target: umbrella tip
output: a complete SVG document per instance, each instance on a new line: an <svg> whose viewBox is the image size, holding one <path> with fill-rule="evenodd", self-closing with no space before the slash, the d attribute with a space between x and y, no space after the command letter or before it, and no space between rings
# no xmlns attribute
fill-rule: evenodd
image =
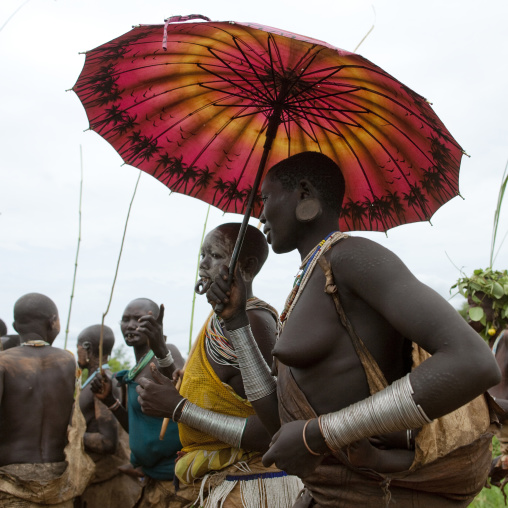
<svg viewBox="0 0 508 508"><path fill-rule="evenodd" d="M471 158L471 156L466 152L463 150L462 149L462 154L468 157L469 158Z"/></svg>
<svg viewBox="0 0 508 508"><path fill-rule="evenodd" d="M461 192L458 192L458 196L463 200L465 200L465 198L459 193Z"/></svg>

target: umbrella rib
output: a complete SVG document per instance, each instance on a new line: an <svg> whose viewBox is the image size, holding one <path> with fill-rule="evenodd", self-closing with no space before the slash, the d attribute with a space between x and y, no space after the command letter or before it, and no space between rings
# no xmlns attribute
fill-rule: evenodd
<svg viewBox="0 0 508 508"><path fill-rule="evenodd" d="M261 93L258 89L255 88L252 82L247 79L235 69L231 65L213 52L212 48L209 48L209 52L242 80L246 82L250 86L256 90L258 94L266 97L266 95ZM224 79L224 77L214 73L202 66L198 65L198 66L207 72L211 73L219 78L224 80L230 83L233 83L228 79ZM241 49L237 46L239 50L242 54L249 64L249 66L253 71L259 79L259 77L257 73L254 69L250 64L250 62L245 55ZM268 89L266 93L269 93ZM236 84L235 86L240 86Z"/></svg>
<svg viewBox="0 0 508 508"><path fill-rule="evenodd" d="M165 134L170 130L178 125L191 116L209 107L215 106L218 103L227 99L228 98L224 97L216 100L200 107L187 114L186 116L180 119L175 122L161 133L158 137ZM146 99L122 111L125 112L135 107L150 99ZM113 127L104 133L97 131L102 135L106 136L110 134L110 133L116 129ZM166 91L160 94L156 96L162 95L170 91Z"/></svg>
<svg viewBox="0 0 508 508"><path fill-rule="evenodd" d="M404 179L410 188L412 187L411 183L410 183L396 159L390 152L386 146L375 136L369 130L364 127L360 125L359 128L361 129L377 143L391 160L397 168L400 174ZM416 196L419 202L420 208L424 215L428 215L425 210L424 206L418 196ZM373 193L371 188L371 190L373 197L376 197L374 193ZM370 183L369 186L370 189Z"/></svg>
<svg viewBox="0 0 508 508"><path fill-rule="evenodd" d="M306 121L312 133L312 135L308 134L306 129L296 119L293 120L307 136L315 142L318 146L321 152L321 150L320 143L317 135L314 129L314 127L312 123L308 117L306 112L304 110L300 113L302 116Z"/></svg>
<svg viewBox="0 0 508 508"><path fill-rule="evenodd" d="M215 133L209 140L205 143L200 151L193 160L192 162L193 166L199 159L207 149L226 127L228 126L236 119L237 115L234 115L234 116L228 119Z"/></svg>
<svg viewBox="0 0 508 508"><path fill-rule="evenodd" d="M199 112L213 106L222 101L227 99L225 98L220 98L213 102L202 106L194 110L183 117L164 130L155 137L154 140L157 140L163 136L164 136L172 129L176 127L190 117ZM122 154L122 148L126 145L127 141L117 150Z"/></svg>
<svg viewBox="0 0 508 508"><path fill-rule="evenodd" d="M200 83L199 86L203 88L209 89L209 90L225 94L231 97L236 97L244 99L244 100L252 98L252 95L256 95L251 93L250 93L242 87L235 85L238 88L245 91L245 94L234 93L230 91L226 91L220 88L216 88L211 86ZM268 100L263 102L268 103Z"/></svg>
<svg viewBox="0 0 508 508"><path fill-rule="evenodd" d="M429 163L433 162L431 158L424 152L416 142L401 129L395 124L380 114L373 110L365 108L366 109L365 114L371 114L380 119L388 125L389 125L402 135L410 143L427 159ZM346 102L353 105L358 108L362 108L363 107L351 100L346 98L341 98ZM352 121L354 121L347 115L347 111L341 111L339 112L348 118ZM329 110L331 108L335 109L333 105L323 101L325 105L327 105ZM359 123L355 125L363 129L363 126ZM344 122L340 122L350 126L351 124ZM321 98L317 96L316 100L321 100ZM398 105L398 101L391 101L394 102ZM390 99L389 97L382 95L386 98ZM414 115L419 119L420 119L418 115Z"/></svg>
<svg viewBox="0 0 508 508"><path fill-rule="evenodd" d="M355 158L364 176L366 182L371 194L372 198L370 203L372 206L372 199L376 199L376 196L372 187L369 180L364 167L358 155L346 137L342 135L342 139L351 152ZM383 220L381 216L378 217L385 231L387 230L386 225ZM372 220L369 216L369 221L372 226Z"/></svg>
<svg viewBox="0 0 508 508"><path fill-rule="evenodd" d="M357 86L358 91L362 90L366 92L381 96L400 107L410 114L415 116L423 123L433 130L435 130L431 123L427 121L424 117L420 116L407 106L392 97L372 88ZM380 70L366 66L358 65L343 65L342 69L364 69L370 72L378 74L387 79L397 84L402 88L408 88L392 76ZM443 132L443 138L453 144L459 149L461 149L459 145L455 141L445 134Z"/></svg>
<svg viewBox="0 0 508 508"><path fill-rule="evenodd" d="M251 149L248 157L244 165L240 174L239 180L243 178L247 165L254 153L254 150L258 143L261 137L262 133L266 131L268 124L268 119L266 118L261 128L260 128L253 145Z"/></svg>
<svg viewBox="0 0 508 508"><path fill-rule="evenodd" d="M233 37L234 42L236 47L240 51L244 58L247 63L252 70L258 80L263 86L265 90L269 97L273 100L273 97L270 90L263 81L255 68L252 63L238 43L239 41L243 43L243 41L242 40L237 38L238 37ZM255 54L259 57L257 53ZM249 47L248 44L247 47Z"/></svg>

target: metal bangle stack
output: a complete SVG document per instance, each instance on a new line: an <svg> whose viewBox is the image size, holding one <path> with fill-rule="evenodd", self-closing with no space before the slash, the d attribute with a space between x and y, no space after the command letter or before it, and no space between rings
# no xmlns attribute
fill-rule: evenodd
<svg viewBox="0 0 508 508"><path fill-rule="evenodd" d="M251 402L258 400L271 394L276 391L276 379L270 374L270 369L260 351L253 335L250 325L234 330L228 332L232 344L235 349L242 376L243 383L247 399Z"/></svg>
<svg viewBox="0 0 508 508"><path fill-rule="evenodd" d="M327 444L333 450L338 450L351 443L370 436L408 429L416 429L431 421L420 406L415 403L412 396L413 391L408 374L383 390L368 398L339 411L320 416L320 428Z"/></svg>
<svg viewBox="0 0 508 508"><path fill-rule="evenodd" d="M163 358L158 358L157 356L158 364L161 368L168 367L174 363L174 359L173 359L171 351L168 351L167 355Z"/></svg>
<svg viewBox="0 0 508 508"><path fill-rule="evenodd" d="M183 408L182 413L178 421L195 429L199 430L208 435L214 436L221 441L237 448L241 448L241 442L247 419L239 417L231 416L206 410L188 401L187 401Z"/></svg>

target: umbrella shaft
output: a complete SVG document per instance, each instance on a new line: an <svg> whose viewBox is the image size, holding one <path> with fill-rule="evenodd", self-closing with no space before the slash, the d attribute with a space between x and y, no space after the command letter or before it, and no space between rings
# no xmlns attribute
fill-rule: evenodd
<svg viewBox="0 0 508 508"><path fill-rule="evenodd" d="M268 156L272 143L275 138L278 126L281 122L280 117L280 113L276 112L271 118L267 127L266 140L264 145L263 152L259 165L255 180L247 203L243 220L235 245L233 252L229 269L229 281L232 281L235 270L247 228L249 219L251 215L255 198L257 194Z"/></svg>

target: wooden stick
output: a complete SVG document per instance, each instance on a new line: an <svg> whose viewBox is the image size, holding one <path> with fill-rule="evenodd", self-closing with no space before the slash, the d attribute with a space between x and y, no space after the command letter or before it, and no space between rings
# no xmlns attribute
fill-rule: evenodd
<svg viewBox="0 0 508 508"><path fill-rule="evenodd" d="M166 416L163 420L159 438L162 441L164 438L169 423L171 419L167 417ZM179 377L175 387L178 392L181 386L182 378L182 377Z"/></svg>
<svg viewBox="0 0 508 508"><path fill-rule="evenodd" d="M140 171L137 179L132 197L130 203L127 214L118 258L110 295L106 310L103 314L100 332L99 351L99 365L101 375L103 375L102 361L103 355L103 340L104 320L109 311L111 304L115 287L116 282L119 270L119 267L123 251L129 219L134 199L136 195L137 190L142 172Z"/></svg>
<svg viewBox="0 0 508 508"><path fill-rule="evenodd" d="M78 264L78 260L80 248L81 238L82 201L83 181L83 164L82 147L80 144L80 159L81 175L80 182L79 205L78 237L77 249L76 253L74 271L72 287L68 314L65 335L64 345L64 349L66 349L67 345L72 306L73 302L75 287Z"/></svg>

